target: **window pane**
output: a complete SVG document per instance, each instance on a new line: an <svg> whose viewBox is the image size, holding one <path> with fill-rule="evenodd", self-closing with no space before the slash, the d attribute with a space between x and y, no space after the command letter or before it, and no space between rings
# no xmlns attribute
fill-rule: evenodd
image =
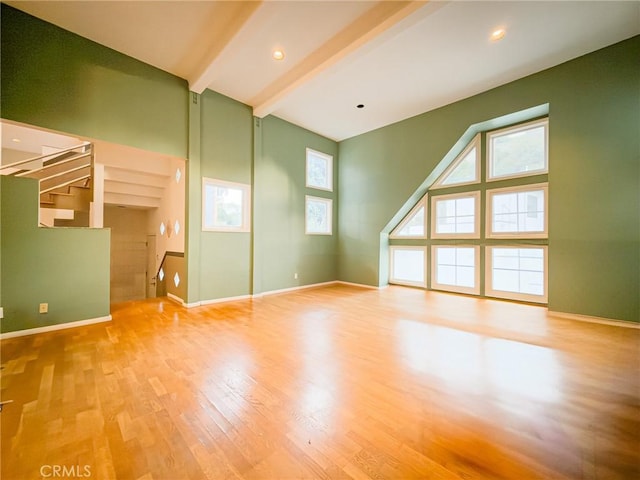
<svg viewBox="0 0 640 480"><path fill-rule="evenodd" d="M544 295L544 252L542 248L507 248L491 247L492 269L492 281L491 290L542 296Z"/></svg>
<svg viewBox="0 0 640 480"><path fill-rule="evenodd" d="M306 213L305 217L306 229L306 234L331 234L332 228L332 200L312 197L306 197L306 206L305 204Z"/></svg>
<svg viewBox="0 0 640 480"><path fill-rule="evenodd" d="M530 128L504 133L490 135L491 153L491 178L545 171L547 167L546 158L546 125L537 125Z"/></svg>
<svg viewBox="0 0 640 480"><path fill-rule="evenodd" d="M492 233L537 233L545 231L545 191L541 189L528 191L499 193L488 191L491 197L492 221Z"/></svg>
<svg viewBox="0 0 640 480"><path fill-rule="evenodd" d="M309 187L314 187L322 189L331 190L332 188L332 157L309 149L307 149L306 158L306 185Z"/></svg>
<svg viewBox="0 0 640 480"><path fill-rule="evenodd" d="M249 185L241 184L219 180L203 178L203 229L213 231L249 231L250 215L248 206L251 193ZM176 234L181 227L177 223L173 225Z"/></svg>
<svg viewBox="0 0 640 480"><path fill-rule="evenodd" d="M424 206L419 208L411 218L404 224L403 228L398 231L394 236L424 236L425 232L425 210Z"/></svg>
<svg viewBox="0 0 640 480"><path fill-rule="evenodd" d="M394 280L411 282L423 284L425 280L425 252L421 249L405 249L397 248L393 250L393 266L392 277Z"/></svg>
<svg viewBox="0 0 640 480"><path fill-rule="evenodd" d="M435 283L442 285L470 288L476 288L475 274L476 250L474 247L435 247Z"/></svg>
<svg viewBox="0 0 640 480"><path fill-rule="evenodd" d="M214 225L224 227L242 227L242 190L233 188L216 186L214 188Z"/></svg>
<svg viewBox="0 0 640 480"><path fill-rule="evenodd" d="M476 166L477 150L474 146L462 159L458 165L442 180L441 185L452 185L462 183L472 182L476 180Z"/></svg>
<svg viewBox="0 0 640 480"><path fill-rule="evenodd" d="M435 225L435 234L472 234L476 233L476 219L475 215L476 205L476 196L469 197L441 199L435 200L435 210L436 214Z"/></svg>

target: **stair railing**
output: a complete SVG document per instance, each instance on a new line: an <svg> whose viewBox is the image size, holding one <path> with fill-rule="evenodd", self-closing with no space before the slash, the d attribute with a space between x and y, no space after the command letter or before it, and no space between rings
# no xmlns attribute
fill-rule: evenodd
<svg viewBox="0 0 640 480"><path fill-rule="evenodd" d="M84 149L89 148L88 154L93 155L93 145L87 141L79 145L55 152L19 161L5 165L0 165L0 171L11 168L15 168L19 166L42 160L43 159L43 167L29 170L25 172L19 172L14 176L18 176L44 169L49 166L64 162L66 160L61 160L58 162L53 162L48 165L44 165L48 161L54 160L61 155L74 151L80 148ZM76 152L79 153L88 153L86 152ZM73 157L77 159L81 157ZM13 172L9 174L16 173Z"/></svg>

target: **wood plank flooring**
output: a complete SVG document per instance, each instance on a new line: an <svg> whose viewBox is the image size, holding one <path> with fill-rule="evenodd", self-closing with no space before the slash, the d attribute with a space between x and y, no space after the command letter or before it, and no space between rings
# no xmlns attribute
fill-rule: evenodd
<svg viewBox="0 0 640 480"><path fill-rule="evenodd" d="M162 298L113 306L113 322L2 341L1 400L13 400L1 414L2 479L78 478L147 480L210 479L635 479L640 477L640 330L554 318L544 308L398 287L377 290L340 285L186 310Z"/></svg>

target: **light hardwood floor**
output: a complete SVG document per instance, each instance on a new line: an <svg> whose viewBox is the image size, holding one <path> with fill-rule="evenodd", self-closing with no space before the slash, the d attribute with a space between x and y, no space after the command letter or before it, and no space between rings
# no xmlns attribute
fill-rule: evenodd
<svg viewBox="0 0 640 480"><path fill-rule="evenodd" d="M161 299L114 305L113 322L2 341L2 400L13 399L1 414L2 479L60 478L53 473L73 473L63 478L126 479L301 479L305 478L376 479L640 479L640 330L550 317L544 308L396 287L374 290L338 285L330 287L191 309Z"/></svg>

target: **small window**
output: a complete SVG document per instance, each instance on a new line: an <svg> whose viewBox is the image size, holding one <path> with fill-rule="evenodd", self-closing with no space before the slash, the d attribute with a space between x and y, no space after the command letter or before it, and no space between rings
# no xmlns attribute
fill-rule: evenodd
<svg viewBox="0 0 640 480"><path fill-rule="evenodd" d="M207 178L203 178L203 202L202 211L203 231L250 232L250 204L251 189L250 185L242 184Z"/></svg>
<svg viewBox="0 0 640 480"><path fill-rule="evenodd" d="M487 238L516 238L520 237L533 238L544 238L548 237L547 228L547 196L548 189L546 184L539 184L490 190L487 191Z"/></svg>
<svg viewBox="0 0 640 480"><path fill-rule="evenodd" d="M488 180L498 180L509 178L547 173L548 169L548 119L533 122L492 132L487 135L488 147Z"/></svg>
<svg viewBox="0 0 640 480"><path fill-rule="evenodd" d="M310 196L306 196L305 201L305 223L306 227L305 234L324 235L332 235L332 200L330 199L316 197Z"/></svg>
<svg viewBox="0 0 640 480"><path fill-rule="evenodd" d="M476 183L480 182L480 161L479 157L480 147L480 137L478 134L472 141L452 163L434 184L432 188L437 188Z"/></svg>
<svg viewBox="0 0 640 480"><path fill-rule="evenodd" d="M422 287L426 287L426 247L396 246L390 246L390 282L397 284Z"/></svg>
<svg viewBox="0 0 640 480"><path fill-rule="evenodd" d="M480 233L479 224L479 207L480 203L479 198L480 192L471 192L469 193L435 196L432 197L432 238L479 238Z"/></svg>
<svg viewBox="0 0 640 480"><path fill-rule="evenodd" d="M479 246L432 246L432 269L431 288L433 289L472 294L479 294L479 268L478 264L479 254Z"/></svg>
<svg viewBox="0 0 640 480"><path fill-rule="evenodd" d="M400 223L390 234L390 238L426 238L426 196L421 199Z"/></svg>
<svg viewBox="0 0 640 480"><path fill-rule="evenodd" d="M547 303L547 247L541 246L539 247L487 247L487 262L486 295L502 298L541 303Z"/></svg>
<svg viewBox="0 0 640 480"><path fill-rule="evenodd" d="M333 156L307 148L306 151L306 186L312 188L330 191L333 191L333 170L332 172Z"/></svg>

